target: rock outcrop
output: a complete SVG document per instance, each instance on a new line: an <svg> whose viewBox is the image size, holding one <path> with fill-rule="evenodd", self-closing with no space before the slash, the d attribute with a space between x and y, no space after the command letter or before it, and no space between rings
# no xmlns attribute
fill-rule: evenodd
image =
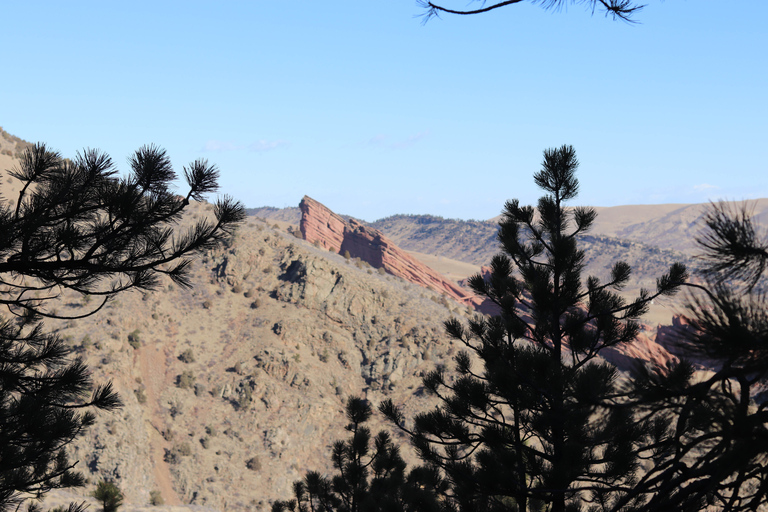
<svg viewBox="0 0 768 512"><path fill-rule="evenodd" d="M678 358L683 359L693 364L696 369L703 370L715 370L720 368L721 362L708 357L701 347L696 347L693 342L697 337L697 332L695 324L688 318L682 315L677 314L672 317L672 325L658 325L655 342L661 347Z"/></svg>
<svg viewBox="0 0 768 512"><path fill-rule="evenodd" d="M481 299L417 260L401 249L379 231L350 218L348 222L314 199L304 196L299 206L302 213L300 227L303 238L319 247L343 254L348 253L350 257L361 259L376 268L381 268L393 275L443 294L447 295L463 305L479 309L482 303Z"/></svg>

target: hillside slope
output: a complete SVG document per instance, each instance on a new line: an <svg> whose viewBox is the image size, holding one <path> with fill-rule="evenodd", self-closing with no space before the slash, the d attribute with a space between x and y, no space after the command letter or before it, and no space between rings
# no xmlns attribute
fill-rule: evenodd
<svg viewBox="0 0 768 512"><path fill-rule="evenodd" d="M467 221L420 215L397 215L374 222L372 226L382 231L402 248L412 251L441 256L476 265L488 264L491 258L500 251L496 240L497 224L492 221ZM673 262L680 261L691 267L695 267L695 262L685 254L637 242L596 235L588 234L580 238L585 255L586 273L604 280L609 277L612 265L619 260L626 261L632 267L634 280L624 291L628 294L637 293L641 287L653 288L656 278L668 269Z"/></svg>
<svg viewBox="0 0 768 512"><path fill-rule="evenodd" d="M294 212L269 209L261 213L285 216L270 223L250 216L230 245L210 251L192 265L192 290L181 289L168 283L154 293L126 293L96 315L80 320L47 322L91 368L96 383L112 380L126 405L115 413L99 415L95 426L71 447L72 454L88 477L90 485L74 494L54 493L44 506L56 506L73 497L85 499L99 479L113 479L128 497L124 512L148 511L152 492L167 504L150 510L183 511L269 511L271 500L289 497L292 483L309 470L330 471L330 443L345 436L343 408L347 396L362 395L375 404L388 397L404 407L407 418L435 403L421 388L421 375L439 365L453 368L452 358L461 347L444 336L442 322L450 316L468 317L468 310L443 296L390 275L382 275L364 263L315 247L276 225L293 224ZM406 249L440 255L440 242L460 261L485 263L495 251L495 225L490 222L466 223L430 217L402 216L381 230ZM596 236L585 236L589 271L603 276L616 258L629 260L644 286L652 285L658 271L681 255L642 244ZM664 359L669 354L651 342L651 327L627 356ZM74 316L87 310L89 299L71 294L59 303L59 313ZM211 204L194 202L184 223L211 214ZM11 197L7 175L0 175L0 197ZM401 443L407 460L414 461L406 443ZM378 418L371 426L374 430L383 426ZM0 155L13 165L12 155Z"/></svg>
<svg viewBox="0 0 768 512"><path fill-rule="evenodd" d="M151 491L158 491L167 505L193 505L221 511L268 510L271 500L289 497L292 483L310 469L330 471L330 443L345 436L343 408L347 396L362 395L375 404L390 396L412 414L429 406L430 399L422 395L420 376L438 364L449 364L458 347L444 336L441 323L451 315L466 316L466 308L396 277L381 275L363 263L321 250L252 218L231 246L212 251L194 265L192 290L183 290L171 285L151 294L127 293L98 314L82 320L49 323L91 367L96 383L112 379L126 406L114 414L100 414L96 424L71 450L92 484L101 479L113 479L127 494L126 512L149 503ZM83 312L89 304L74 295L62 303L59 311L64 314ZM211 205L197 203L190 214L204 215Z"/></svg>
<svg viewBox="0 0 768 512"><path fill-rule="evenodd" d="M640 242L660 247L673 249L693 256L700 251L695 241L703 226L703 219L709 207L709 204L671 204L669 205L640 205L597 208L598 217L593 231L602 235ZM752 221L761 226L768 226L768 198L745 201L735 201L730 203L731 207L737 209L745 207L752 213Z"/></svg>

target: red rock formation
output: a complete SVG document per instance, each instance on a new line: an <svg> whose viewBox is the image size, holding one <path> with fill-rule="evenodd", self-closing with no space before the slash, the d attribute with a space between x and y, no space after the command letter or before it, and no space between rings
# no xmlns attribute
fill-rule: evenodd
<svg viewBox="0 0 768 512"><path fill-rule="evenodd" d="M483 265L480 270L479 274L482 276L485 281L489 281L492 273L491 267ZM463 287L469 288L469 278L465 278L458 281L458 284Z"/></svg>
<svg viewBox="0 0 768 512"><path fill-rule="evenodd" d="M654 370L663 374L667 373L669 369L678 362L677 357L669 352L662 346L656 343L655 339L649 336L645 333L640 333L635 340L630 343L617 345L606 349L601 352L602 357L623 371L633 372L637 366L642 365L650 366Z"/></svg>
<svg viewBox="0 0 768 512"><path fill-rule="evenodd" d="M302 212L300 227L303 239L322 247L342 254L348 251L351 257L357 257L377 268L383 268L389 273L424 287L430 288L439 293L448 295L463 304L477 309L482 303L480 298L445 278L439 273L420 262L402 250L379 231L352 219L348 222L320 203L304 195L299 205Z"/></svg>
<svg viewBox="0 0 768 512"><path fill-rule="evenodd" d="M498 314L498 308L488 300L484 301L469 290L449 280L403 251L379 231L352 219L346 221L317 201L305 196L299 206L302 212L300 228L304 239L321 247L341 253L349 251L350 256L360 258L376 268L383 268L389 273L419 285L447 295L461 303L488 314ZM618 346L605 351L603 356L622 370L631 371L639 364L648 364L663 372L678 360L676 356L680 356L679 341L681 332L689 328L684 318L675 316L673 326L659 326L657 338L642 333L633 343ZM490 268L483 267L480 274L487 279L490 274ZM460 283L466 287L466 279Z"/></svg>
<svg viewBox="0 0 768 512"><path fill-rule="evenodd" d="M680 315L674 315L672 319L672 325L668 326L658 325L655 342L672 354L691 363L696 367L700 369L712 369L719 368L721 363L706 356L699 346L697 349L692 340L696 339L696 327L687 317Z"/></svg>
<svg viewBox="0 0 768 512"><path fill-rule="evenodd" d="M317 243L323 248L343 253L340 249L342 245L346 228L346 221L341 217L330 210L320 203L305 195L299 205L302 213L300 224L300 228L303 239L313 243Z"/></svg>

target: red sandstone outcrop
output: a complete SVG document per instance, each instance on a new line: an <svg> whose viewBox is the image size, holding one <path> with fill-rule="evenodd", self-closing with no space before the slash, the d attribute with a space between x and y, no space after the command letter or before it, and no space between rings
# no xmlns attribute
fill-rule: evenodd
<svg viewBox="0 0 768 512"><path fill-rule="evenodd" d="M693 364L700 369L718 369L721 363L716 360L707 357L700 347L695 347L692 340L696 338L696 328L687 317L680 315L674 315L672 321L672 325L658 325L655 342L672 354Z"/></svg>
<svg viewBox="0 0 768 512"><path fill-rule="evenodd" d="M460 303L477 309L482 303L481 299L417 260L398 247L378 230L364 225L353 219L346 221L323 205L305 195L299 205L302 213L300 228L304 239L323 248L343 254L348 251L350 256L358 258L377 268L382 268L389 273L421 286L430 288L439 293L448 295Z"/></svg>
<svg viewBox="0 0 768 512"><path fill-rule="evenodd" d="M323 248L337 252L339 252L344 240L344 234L346 230L347 224L345 220L320 203L305 195L299 206L302 213L300 227L303 239L316 244Z"/></svg>
<svg viewBox="0 0 768 512"><path fill-rule="evenodd" d="M630 343L617 345L618 346L608 348L601 351L601 356L621 370L632 372L638 366L642 365L647 366L658 372L665 373L678 362L678 358L656 342L654 338L644 333L640 333L635 340Z"/></svg>
<svg viewBox="0 0 768 512"><path fill-rule="evenodd" d="M305 196L299 206L302 213L300 228L304 239L321 247L342 254L348 251L351 257L357 257L377 268L384 268L388 273L445 294L466 305L488 314L496 314L499 310L494 304L475 295L467 287L467 279L455 284L403 251L379 231L352 219L347 221L317 201ZM688 327L684 318L677 316L672 326L659 326L656 338L641 333L633 343L616 346L603 352L603 357L621 369L630 372L638 365L649 365L662 373L677 361L681 353L680 343L681 335ZM483 266L480 273L485 279L490 276L491 268Z"/></svg>
<svg viewBox="0 0 768 512"><path fill-rule="evenodd" d="M491 267L483 265L480 270L480 274L483 278L486 281L490 280L490 277L492 273ZM469 278L458 280L458 284L463 287L469 288Z"/></svg>

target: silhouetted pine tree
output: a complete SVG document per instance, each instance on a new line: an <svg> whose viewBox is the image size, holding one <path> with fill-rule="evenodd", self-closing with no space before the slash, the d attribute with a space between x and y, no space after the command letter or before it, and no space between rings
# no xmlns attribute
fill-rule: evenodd
<svg viewBox="0 0 768 512"><path fill-rule="evenodd" d="M346 408L347 417L350 422L347 427L352 437L345 441L339 440L334 443L332 451L333 466L338 472L330 479L314 471L307 474L303 480L294 483L294 500L274 502L273 512L293 511L310 512L437 512L441 510L436 491L443 485L435 471L422 467L416 468L406 474L406 465L399 453L399 449L392 441L388 433L383 431L378 434L371 445L371 432L365 425L373 412L367 401L353 397L348 400Z"/></svg>
<svg viewBox="0 0 768 512"><path fill-rule="evenodd" d="M72 163L39 143L23 155L20 166L9 173L22 187L16 197L3 197L0 203L0 303L7 308L7 314L0 318L0 511L17 507L22 492L38 496L53 488L83 485L83 479L67 456L65 448L94 422L93 408L109 410L120 406L120 400L109 383L94 387L84 362L71 358L70 350L57 335L44 332L42 318L64 318L56 313L57 299L66 291L90 295L92 307L75 318L96 314L113 296L129 289L151 290L159 284L159 276L166 275L181 286L189 286L188 271L191 256L226 239L245 214L241 205L227 198L215 204L215 221L202 220L184 233L174 227L189 202L217 189L218 169L199 160L183 171L190 189L185 197L170 193L169 186L176 176L165 152L154 146L140 148L130 161L132 173L120 179L109 157L88 149Z"/></svg>
<svg viewBox="0 0 768 512"><path fill-rule="evenodd" d="M636 387L628 385L617 369L598 357L605 349L634 341L640 328L636 320L656 296L673 294L687 277L686 269L677 263L657 281L656 292L641 291L638 298L628 303L616 293L630 278L630 268L625 262L616 262L607 283L590 276L583 284L584 253L578 248L578 237L589 229L596 215L592 208L568 208L565 203L577 196L577 160L573 147L567 146L545 151L542 170L534 175L535 183L545 191L536 208L520 206L517 200L506 203L498 236L503 252L492 259L490 279L474 276L469 283L475 292L495 302L500 314L492 318L476 318L466 327L454 319L446 322L447 333L467 347L456 358L457 377L449 378L441 368L424 377L424 386L442 400L442 406L417 416L410 427L392 402L383 403L380 410L408 434L425 464L440 471L450 483L450 501L461 511L520 511L635 510L653 495L647 487L626 500L627 493L634 490L651 446L663 439L666 431L657 424L656 417L637 415L636 403L642 400Z"/></svg>
<svg viewBox="0 0 768 512"><path fill-rule="evenodd" d="M110 481L100 481L91 495L98 500L102 504L103 512L116 512L123 503L124 497L119 487Z"/></svg>
<svg viewBox="0 0 768 512"><path fill-rule="evenodd" d="M632 0L570 0L550 0L542 1L532 0L532 3L542 3L545 8L560 9L566 7L570 3L586 3L593 12L597 9L603 10L607 16L626 21L631 22L634 15L645 6ZM428 0L417 0L417 2L424 10L423 16L426 22L433 17L439 17L441 13L465 15L481 14L522 2L524 0L502 0L491 2L482 1L476 9L467 9L464 4L459 8L453 8L447 7L445 2L440 1L436 3Z"/></svg>
<svg viewBox="0 0 768 512"><path fill-rule="evenodd" d="M636 489L626 495L628 499L639 492L654 491L645 510L703 510L709 508L730 512L763 510L768 506L768 415L766 400L768 385L768 304L765 293L765 272L768 261L768 241L758 234L746 210L734 211L724 204L712 205L706 220L706 229L698 241L704 250L706 285L687 284L696 291L690 298L690 324L680 331L679 342L691 356L707 358L710 371L696 376L691 365L683 361L665 378L651 374L637 394L642 398L641 413L667 426L659 442L648 451L652 464L637 481Z"/></svg>

